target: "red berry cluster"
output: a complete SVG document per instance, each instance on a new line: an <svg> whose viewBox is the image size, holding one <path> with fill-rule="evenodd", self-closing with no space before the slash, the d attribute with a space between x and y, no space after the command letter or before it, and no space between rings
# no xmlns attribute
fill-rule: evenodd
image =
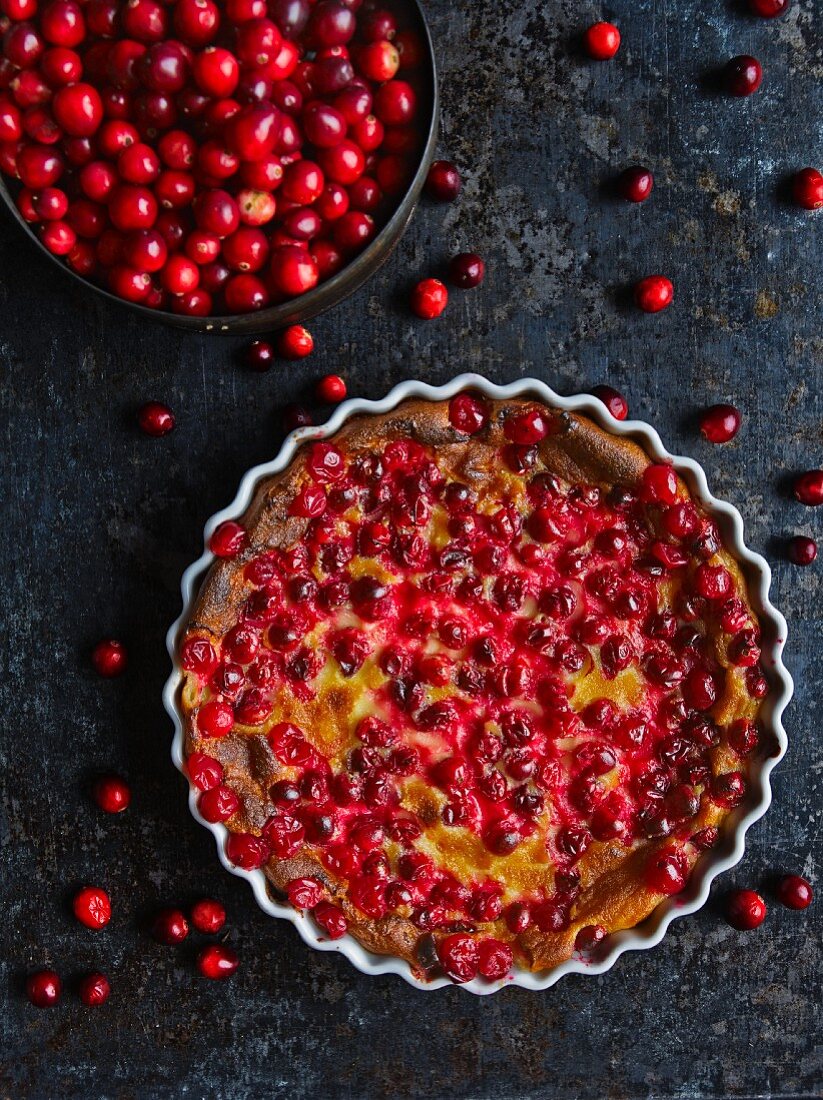
<svg viewBox="0 0 823 1100"><path fill-rule="evenodd" d="M738 889L727 894L725 911L728 924L741 931L748 931L760 926L766 918L767 906L762 896L750 889ZM797 875L788 875L781 878L776 885L775 893L778 901L786 907L795 910L802 910L808 907L813 899L813 890L809 883L803 878Z"/></svg>
<svg viewBox="0 0 823 1100"><path fill-rule="evenodd" d="M223 5L210 0L132 0L126 5L110 0L0 0L3 35L0 57L0 170L21 183L15 200L24 219L36 227L43 244L76 272L128 301L188 315L241 314L299 296L336 272L369 242L410 181L420 146L414 73L424 58L416 33L399 28L396 16L375 1L361 5L353 0L228 0Z"/></svg>

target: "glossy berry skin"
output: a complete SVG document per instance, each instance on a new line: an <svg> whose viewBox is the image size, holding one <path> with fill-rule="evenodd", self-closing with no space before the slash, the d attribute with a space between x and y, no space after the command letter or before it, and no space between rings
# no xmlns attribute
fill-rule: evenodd
<svg viewBox="0 0 823 1100"><path fill-rule="evenodd" d="M233 949L225 945L217 944L210 944L202 949L197 957L197 968L201 975L212 980L224 980L235 973L239 965L239 957Z"/></svg>
<svg viewBox="0 0 823 1100"><path fill-rule="evenodd" d="M438 202L451 202L456 199L462 189L462 180L458 169L450 162L443 160L439 160L432 163L426 178L425 187L426 194L432 199Z"/></svg>
<svg viewBox="0 0 823 1100"><path fill-rule="evenodd" d="M752 930L762 924L766 915L766 906L761 896L751 890L736 890L729 894L726 900L726 919L731 926L742 931Z"/></svg>
<svg viewBox="0 0 823 1100"><path fill-rule="evenodd" d="M672 282L666 277L659 275L651 275L639 281L634 288L634 296L635 304L643 311L649 313L657 313L667 308L673 300L674 290Z"/></svg>
<svg viewBox="0 0 823 1100"><path fill-rule="evenodd" d="M654 177L648 169L638 165L627 168L618 178L617 183L618 194L627 201L638 203L644 202L651 195L654 185Z"/></svg>
<svg viewBox="0 0 823 1100"><path fill-rule="evenodd" d="M445 309L448 301L448 292L444 284L439 279L429 278L421 281L413 288L410 304L413 313L420 318L426 320L433 319L441 315Z"/></svg>
<svg viewBox="0 0 823 1100"><path fill-rule="evenodd" d="M711 443L718 444L726 443L735 437L739 430L742 419L739 410L731 404L717 404L706 409L700 416L700 430L705 439Z"/></svg>
<svg viewBox="0 0 823 1100"><path fill-rule="evenodd" d="M314 341L312 335L304 326L296 324L288 327L279 334L277 344L278 354L283 358L291 360L301 359L311 354L314 348Z"/></svg>
<svg viewBox="0 0 823 1100"><path fill-rule="evenodd" d="M120 641L113 639L105 639L98 643L92 652L91 659L96 672L103 677L112 678L119 676L125 671L128 663L128 656L125 646Z"/></svg>
<svg viewBox="0 0 823 1100"><path fill-rule="evenodd" d="M319 380L315 388L315 395L318 401L331 404L344 400L347 394L347 389L345 381L339 376L333 375L328 375Z"/></svg>
<svg viewBox="0 0 823 1100"><path fill-rule="evenodd" d="M803 209L814 210L823 208L823 174L815 168L807 167L798 172L792 179L792 194L794 203Z"/></svg>
<svg viewBox="0 0 823 1100"><path fill-rule="evenodd" d="M786 12L789 8L791 0L748 0L748 4L750 11L754 14L763 18L774 18Z"/></svg>
<svg viewBox="0 0 823 1100"><path fill-rule="evenodd" d="M141 407L138 413L138 423L141 430L147 435L158 438L168 434L175 428L175 418L173 412L163 403L151 401Z"/></svg>
<svg viewBox="0 0 823 1100"><path fill-rule="evenodd" d="M107 977L100 972L94 972L87 975L81 980L78 991L81 1002L85 1005L90 1007L99 1006L105 1004L109 998L111 991L111 986Z"/></svg>
<svg viewBox="0 0 823 1100"><path fill-rule="evenodd" d="M218 526L213 533L209 542L209 548L218 558L232 558L237 556L246 544L246 533L244 528L239 524L233 521L225 521Z"/></svg>
<svg viewBox="0 0 823 1100"><path fill-rule="evenodd" d="M584 36L584 47L588 56L595 60L608 60L614 57L619 48L621 40L620 32L616 26L608 22L598 22L587 29Z"/></svg>
<svg viewBox="0 0 823 1100"><path fill-rule="evenodd" d="M811 903L813 899L813 891L811 885L802 877L795 875L789 875L782 878L778 884L776 892L778 899L784 906L796 910L806 909Z"/></svg>
<svg viewBox="0 0 823 1100"><path fill-rule="evenodd" d="M179 909L167 908L158 912L152 924L152 936L159 943L171 946L181 943L189 934L189 926L184 914Z"/></svg>
<svg viewBox="0 0 823 1100"><path fill-rule="evenodd" d="M723 72L724 85L729 95L736 97L746 97L754 93L760 86L762 82L762 67L757 59L749 55L741 55L731 59L726 65Z"/></svg>
<svg viewBox="0 0 823 1100"><path fill-rule="evenodd" d="M73 902L73 912L78 921L93 930L100 930L108 924L111 918L111 904L108 894L99 887L84 887L75 896Z"/></svg>
<svg viewBox="0 0 823 1100"><path fill-rule="evenodd" d="M31 1004L39 1008L51 1007L59 1002L62 990L62 983L58 974L52 970L41 970L28 976L26 983L26 995Z"/></svg>
<svg viewBox="0 0 823 1100"><path fill-rule="evenodd" d="M467 252L459 254L453 257L449 264L448 275L450 282L455 286L461 289L472 289L478 287L483 281L485 274L485 264L482 258L476 253Z"/></svg>
<svg viewBox="0 0 823 1100"><path fill-rule="evenodd" d="M246 365L256 372L262 373L269 370L274 360L274 349L272 345L265 341L259 340L254 342L245 350L245 359Z"/></svg>
<svg viewBox="0 0 823 1100"><path fill-rule="evenodd" d="M812 507L823 505L823 470L812 470L804 473L795 479L793 490L795 498L802 504Z"/></svg>
<svg viewBox="0 0 823 1100"><path fill-rule="evenodd" d="M793 564L805 567L810 565L816 560L818 551L817 545L815 541L807 536L797 535L790 540L788 546L788 555L789 559Z"/></svg>
<svg viewBox="0 0 823 1100"><path fill-rule="evenodd" d="M224 927L226 919L226 911L221 903L213 899L204 898L199 900L192 905L190 912L191 923L196 930L205 934L216 934Z"/></svg>
<svg viewBox="0 0 823 1100"><path fill-rule="evenodd" d="M629 407L626 398L618 391L607 385L600 385L592 388L592 394L605 404L608 410L615 419L622 421L626 420L629 412Z"/></svg>
<svg viewBox="0 0 823 1100"><path fill-rule="evenodd" d="M111 774L102 776L95 781L92 790L92 796L98 808L107 813L112 814L120 813L127 809L131 800L131 791L126 781L116 775Z"/></svg>

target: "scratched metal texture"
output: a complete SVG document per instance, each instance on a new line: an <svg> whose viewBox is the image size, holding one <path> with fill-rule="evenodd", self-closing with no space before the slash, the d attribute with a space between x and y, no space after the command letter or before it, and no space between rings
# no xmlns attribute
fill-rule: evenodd
<svg viewBox="0 0 823 1100"><path fill-rule="evenodd" d="M2 395L0 877L0 1097L406 1098L811 1097L821 1094L821 897L804 916L774 907L759 932L737 934L719 916L718 901L732 884L765 887L776 872L799 871L818 881L821 828L821 567L801 571L783 561L781 538L799 530L823 536L823 518L788 499L786 476L822 461L821 216L796 211L784 200L785 178L798 167L823 162L823 11L818 0L795 0L787 18L755 21L736 0L627 0L606 8L564 0L429 0L444 97L442 149L465 170L465 191L452 207L423 206L390 264L348 303L311 324L318 350L310 360L255 377L237 366L239 344L145 325L76 288L29 246L7 216L0 217L0 360ZM168 761L170 726L159 698L168 669L162 636L179 609L179 574L199 553L204 520L230 500L245 469L274 455L281 441L280 410L326 371L343 372L353 395L379 395L407 376L440 382L467 368L501 381L534 374L567 394L607 380L627 392L633 412L658 427L667 445L704 463L714 489L742 510L751 543L775 564L774 599L791 623L787 659L798 686L787 720L791 750L774 777L774 808L752 831L744 863L720 881L707 909L674 925L659 948L623 958L602 978L573 977L538 995L515 989L480 1001L456 989L423 995L393 977L362 977L343 958L311 952L289 927L258 912L245 885L220 869L211 838L187 814L183 783ZM193 975L194 943L161 949L144 934L144 919L161 903L184 902L204 893L224 899L242 967L230 982L212 985ZM489 276L481 291L454 294L444 317L431 324L411 319L404 304L409 280L436 272L453 251L469 247L488 258ZM766 68L762 91L743 102L716 94L716 66L740 51L758 55ZM73 889L86 880L109 887L115 904L112 924L99 935L78 928L66 908ZM103 767L121 770L134 785L129 812L105 821L83 793L90 776ZM739 439L721 449L700 441L693 419L699 407L730 398L746 415ZM626 285L653 271L669 273L677 286L674 306L658 318L639 315L626 303ZM589 64L575 50L578 31L603 14L618 19L625 41L614 63ZM88 671L88 648L107 632L128 641L132 668L122 680L101 683ZM21 996L25 972L47 964L61 971L70 986L59 1008L38 1013ZM658 185L641 208L615 203L607 186L615 171L637 160L653 167ZM179 428L162 442L141 437L134 425L135 407L154 397L174 406ZM91 967L109 972L115 992L103 1010L80 1007L70 980Z"/></svg>

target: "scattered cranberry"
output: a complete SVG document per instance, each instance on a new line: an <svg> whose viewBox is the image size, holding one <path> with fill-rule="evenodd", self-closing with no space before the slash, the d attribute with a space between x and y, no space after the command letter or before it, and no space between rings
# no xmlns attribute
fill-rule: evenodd
<svg viewBox="0 0 823 1100"><path fill-rule="evenodd" d="M823 504L823 470L811 470L797 477L794 483L794 497L802 504L809 506L818 506Z"/></svg>
<svg viewBox="0 0 823 1100"><path fill-rule="evenodd" d="M446 307L448 299L448 292L445 286L439 279L429 278L421 281L413 289L410 303L413 313L422 319L433 319L441 315Z"/></svg>
<svg viewBox="0 0 823 1100"><path fill-rule="evenodd" d="M742 931L754 929L763 923L766 915L766 906L761 896L751 890L736 890L729 894L726 903L726 919L731 926Z"/></svg>
<svg viewBox="0 0 823 1100"><path fill-rule="evenodd" d="M138 416L139 428L146 434L153 437L161 437L171 432L175 426L175 418L171 410L166 406L158 402L148 402L139 409Z"/></svg>
<svg viewBox="0 0 823 1100"><path fill-rule="evenodd" d="M482 283L485 273L485 265L483 259L475 253L468 252L455 255L450 262L448 272L449 280L457 287L461 289L474 289Z"/></svg>
<svg viewBox="0 0 823 1100"><path fill-rule="evenodd" d="M224 907L220 902L213 899L204 898L199 900L192 905L190 913L191 923L197 931L206 934L217 934L223 927L226 920L226 912Z"/></svg>
<svg viewBox="0 0 823 1100"><path fill-rule="evenodd" d="M731 59L726 65L723 72L723 76L726 89L730 95L737 97L745 97L752 94L760 87L762 80L762 67L756 58L748 55L741 55Z"/></svg>
<svg viewBox="0 0 823 1100"><path fill-rule="evenodd" d="M730 404L716 404L706 409L700 416L700 430L707 441L716 444L726 443L735 437L741 425L741 414L735 406Z"/></svg>
<svg viewBox="0 0 823 1100"><path fill-rule="evenodd" d="M279 334L277 347L278 353L284 359L295 360L304 358L311 354L314 348L314 341L312 335L304 326L296 324L288 327Z"/></svg>
<svg viewBox="0 0 823 1100"><path fill-rule="evenodd" d="M79 987L79 996L82 1003L87 1006L99 1006L105 1004L109 998L111 991L110 982L106 976L98 972L94 972L85 976L81 981Z"/></svg>
<svg viewBox="0 0 823 1100"><path fill-rule="evenodd" d="M799 566L810 566L816 559L818 551L816 542L807 536L797 535L790 540L788 546L788 555L791 562Z"/></svg>
<svg viewBox="0 0 823 1100"><path fill-rule="evenodd" d="M646 313L655 313L661 311L669 306L673 300L674 290L672 282L666 277L659 275L653 275L640 280L634 287L634 299L637 306Z"/></svg>
<svg viewBox="0 0 823 1100"><path fill-rule="evenodd" d="M210 944L202 949L197 957L197 967L201 975L212 980L223 980L234 974L239 967L239 958L236 952L226 945L216 944Z"/></svg>
<svg viewBox="0 0 823 1100"><path fill-rule="evenodd" d="M584 46L589 57L595 60L608 60L615 56L619 48L621 40L620 32L616 26L608 22L598 22L587 29L584 36Z"/></svg>
<svg viewBox="0 0 823 1100"><path fill-rule="evenodd" d="M235 558L245 547L247 538L245 529L239 524L233 521L224 521L214 531L209 541L209 548L216 557L227 559Z"/></svg>
<svg viewBox="0 0 823 1100"><path fill-rule="evenodd" d="M31 1004L39 1008L51 1007L59 1002L62 990L62 983L58 974L52 970L42 970L29 975L26 982L26 995Z"/></svg>
<svg viewBox="0 0 823 1100"><path fill-rule="evenodd" d="M766 18L773 18L782 14L789 9L791 0L749 0L749 7L753 14Z"/></svg>
<svg viewBox="0 0 823 1100"><path fill-rule="evenodd" d="M256 340L246 349L245 356L246 364L253 370L261 373L269 370L274 360L274 348L270 343L260 340Z"/></svg>
<svg viewBox="0 0 823 1100"><path fill-rule="evenodd" d="M331 404L340 402L345 399L347 394L347 389L345 381L339 376L333 375L327 375L318 381L315 387L315 396L318 401Z"/></svg>
<svg viewBox="0 0 823 1100"><path fill-rule="evenodd" d="M167 945L175 945L180 943L188 936L189 926L184 914L179 909L167 908L158 912L152 924L152 936L159 943Z"/></svg>
<svg viewBox="0 0 823 1100"><path fill-rule="evenodd" d="M127 650L122 643L114 639L107 639L98 643L92 652L92 663L97 673L105 678L114 678L125 672L128 662Z"/></svg>
<svg viewBox="0 0 823 1100"><path fill-rule="evenodd" d="M627 419L629 410L628 403L625 397L618 391L606 385L598 385L591 390L592 394L605 404L608 410L615 419L622 421Z"/></svg>
<svg viewBox="0 0 823 1100"><path fill-rule="evenodd" d="M784 906L796 910L802 910L807 908L813 900L813 891L811 885L802 877L795 875L788 875L781 879L777 887L777 898Z"/></svg>
<svg viewBox="0 0 823 1100"><path fill-rule="evenodd" d="M577 934L575 940L575 949L584 954L588 954L595 950L598 946L607 936L607 929L601 925L589 925L580 929Z"/></svg>
<svg viewBox="0 0 823 1100"><path fill-rule="evenodd" d="M456 199L462 189L462 180L458 169L450 162L443 160L439 160L432 163L426 178L425 187L428 196L438 202L450 202Z"/></svg>
<svg viewBox="0 0 823 1100"><path fill-rule="evenodd" d="M111 903L108 894L99 887L84 887L75 896L73 902L73 911L76 918L87 927L97 931L107 925L111 918Z"/></svg>
<svg viewBox="0 0 823 1100"><path fill-rule="evenodd" d="M131 799L131 792L127 783L120 777L112 774L103 776L96 780L92 789L92 794L95 802L100 809L107 813L114 814L122 812L129 806Z"/></svg>
<svg viewBox="0 0 823 1100"><path fill-rule="evenodd" d="M623 199L636 203L640 203L644 201L651 195L654 184L653 174L647 169L641 166L636 165L625 169L618 179L617 184L618 192Z"/></svg>
<svg viewBox="0 0 823 1100"><path fill-rule="evenodd" d="M303 406L293 404L285 407L283 414L283 421L286 431L291 431L314 424L314 420L310 411Z"/></svg>
<svg viewBox="0 0 823 1100"><path fill-rule="evenodd" d="M801 170L793 177L792 186L793 199L796 204L804 209L813 210L823 208L823 174L816 169L808 167Z"/></svg>

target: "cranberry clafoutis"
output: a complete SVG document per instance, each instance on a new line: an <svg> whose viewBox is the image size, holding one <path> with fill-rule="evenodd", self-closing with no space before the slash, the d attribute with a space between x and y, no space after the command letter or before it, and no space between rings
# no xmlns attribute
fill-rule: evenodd
<svg viewBox="0 0 823 1100"><path fill-rule="evenodd" d="M654 463L633 441L607 433L585 417L524 400L492 401L464 392L448 402L408 401L390 413L351 420L332 440L305 444L287 470L262 482L247 513L218 544L223 554L208 573L180 642L186 765L204 819L227 824L226 855L235 866L264 870L272 890L312 916L323 939L350 933L371 951L404 958L418 975L500 979L515 965L543 971L575 955L595 956L612 932L636 925L667 896L683 891L702 852L717 843L724 817L746 799L750 760L767 749L756 719L768 686L759 666L759 628L739 565L724 548L718 531L670 466Z"/></svg>

